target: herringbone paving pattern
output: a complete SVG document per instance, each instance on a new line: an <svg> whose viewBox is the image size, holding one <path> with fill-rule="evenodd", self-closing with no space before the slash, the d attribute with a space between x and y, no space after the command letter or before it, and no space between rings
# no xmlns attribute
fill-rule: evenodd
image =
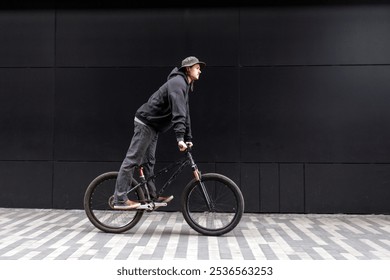
<svg viewBox="0 0 390 280"><path fill-rule="evenodd" d="M136 227L124 234L110 234L101 232L90 223L83 210L61 210L15 209L0 208L0 260L22 260L26 259L39 260L105 259L118 260L134 259L143 260L181 260L185 259L208 260L365 260L390 260L390 215L352 215L254 214L246 213L237 228L224 236L214 237L199 235L188 226L179 212L160 212L146 213Z"/></svg>

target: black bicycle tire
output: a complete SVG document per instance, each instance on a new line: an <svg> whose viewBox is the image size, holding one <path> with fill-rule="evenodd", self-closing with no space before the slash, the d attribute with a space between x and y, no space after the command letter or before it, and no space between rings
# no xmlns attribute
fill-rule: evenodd
<svg viewBox="0 0 390 280"><path fill-rule="evenodd" d="M210 181L214 180L219 182L223 182L227 187L231 189L235 196L237 204L237 210L234 217L231 222L224 227L219 229L210 229L203 227L199 226L196 222L193 221L189 212L188 199L191 192L197 185L198 181L194 179L188 183L184 189L182 194L181 201L182 213L184 218L191 228L200 233L204 235L213 236L219 236L227 233L233 230L237 226L241 219L244 212L244 200L241 192L238 186L229 178L221 174L215 173L209 173L201 175L202 181Z"/></svg>
<svg viewBox="0 0 390 280"><path fill-rule="evenodd" d="M93 225L97 228L105 232L110 233L122 233L129 230L135 226L139 221L142 217L144 212L143 210L137 210L136 214L135 214L133 219L127 224L123 226L119 227L114 227L106 225L97 218L91 209L91 205L92 195L95 189L102 183L107 180L112 180L117 178L118 172L116 171L107 172L102 174L98 176L90 183L85 192L84 199L84 209L88 218ZM144 194L141 188L139 188L136 190L140 200L144 199ZM132 184L134 187L137 183L134 179ZM115 211L123 211L121 210L112 210ZM135 209L131 211L136 211Z"/></svg>

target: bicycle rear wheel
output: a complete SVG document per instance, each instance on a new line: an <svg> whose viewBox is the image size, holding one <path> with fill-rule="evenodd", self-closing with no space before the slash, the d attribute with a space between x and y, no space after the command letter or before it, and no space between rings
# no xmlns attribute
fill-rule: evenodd
<svg viewBox="0 0 390 280"><path fill-rule="evenodd" d="M143 215L143 210L119 210L113 209L113 196L118 172L109 172L100 175L93 180L87 188L84 197L84 208L87 216L93 225L104 232L113 233L121 233L130 229L136 225ZM128 194L129 199L134 200L144 200L144 194L140 187L137 190L130 194ZM137 182L133 181L133 186L135 186Z"/></svg>
<svg viewBox="0 0 390 280"><path fill-rule="evenodd" d="M237 185L230 179L220 174L212 173L201 175L201 182L194 179L184 189L181 200L183 216L187 222L193 229L202 234L216 236L224 234L234 229L241 220L244 209L244 200L241 192ZM206 196L210 202L210 206L207 202ZM206 193L202 190L204 189Z"/></svg>

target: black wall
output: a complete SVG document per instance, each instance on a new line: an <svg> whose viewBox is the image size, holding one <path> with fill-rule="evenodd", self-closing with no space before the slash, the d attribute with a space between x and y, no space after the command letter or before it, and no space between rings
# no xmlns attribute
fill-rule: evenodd
<svg viewBox="0 0 390 280"><path fill-rule="evenodd" d="M196 158L203 172L215 171L226 174L239 184L244 193L247 212L312 213L390 213L390 5L351 5L293 6L227 6L150 8L112 9L64 9L57 7L42 9L9 9L0 11L0 207L47 208L82 208L82 199L86 186L99 173L119 168L132 136L134 112L165 80L172 68L188 55L195 55L208 63L190 99ZM173 133L169 132L160 136L157 157L159 167L179 157ZM188 178L185 174L169 191L178 197ZM179 202L177 198L167 210L178 210Z"/></svg>

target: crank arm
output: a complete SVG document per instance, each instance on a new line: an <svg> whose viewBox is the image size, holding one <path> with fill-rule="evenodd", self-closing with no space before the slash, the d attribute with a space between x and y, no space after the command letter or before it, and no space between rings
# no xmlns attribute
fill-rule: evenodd
<svg viewBox="0 0 390 280"><path fill-rule="evenodd" d="M163 202L152 202L150 203L142 204L138 207L135 209L140 210L153 210L159 207L165 206L169 205L167 203Z"/></svg>

